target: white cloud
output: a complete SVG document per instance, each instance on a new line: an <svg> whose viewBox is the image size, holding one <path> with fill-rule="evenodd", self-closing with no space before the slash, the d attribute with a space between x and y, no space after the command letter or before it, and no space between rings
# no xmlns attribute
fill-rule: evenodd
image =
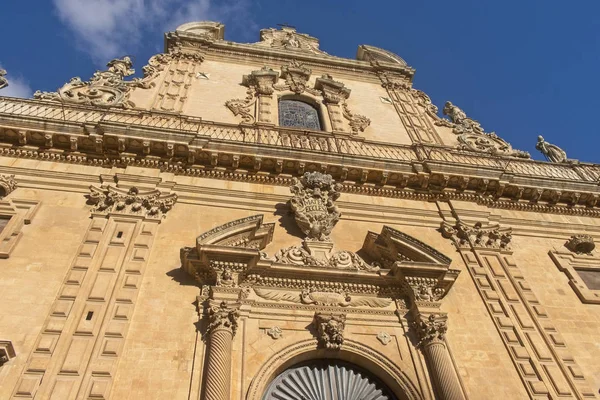
<svg viewBox="0 0 600 400"><path fill-rule="evenodd" d="M172 30L181 23L202 20L218 20L222 22L226 19L237 19L248 14L249 0L53 0L59 17L75 34L74 40L99 63L104 63L112 58L122 56L133 50L139 43L144 32L153 29Z"/></svg>
<svg viewBox="0 0 600 400"><path fill-rule="evenodd" d="M0 96L11 97L26 98L30 98L33 92L26 80L21 77L17 76L11 76L10 71L8 71L7 75L3 77L8 81L8 86L0 90ZM2 67L0 64L0 70Z"/></svg>

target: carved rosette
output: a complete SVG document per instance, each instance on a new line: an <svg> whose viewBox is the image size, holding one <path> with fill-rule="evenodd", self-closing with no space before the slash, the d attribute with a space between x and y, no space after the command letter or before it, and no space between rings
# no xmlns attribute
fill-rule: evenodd
<svg viewBox="0 0 600 400"><path fill-rule="evenodd" d="M448 328L447 325L447 316L444 314L431 314L427 317L419 316L415 324L415 326L419 340L419 345L425 345L436 342L443 342Z"/></svg>
<svg viewBox="0 0 600 400"><path fill-rule="evenodd" d="M0 198L6 196L16 189L17 184L14 178L14 175L6 175L2 174L1 176L0 174Z"/></svg>
<svg viewBox="0 0 600 400"><path fill-rule="evenodd" d="M329 314L317 312L314 317L314 321L317 331L317 339L321 347L332 350L339 350L343 344L344 340L344 334L346 315L344 314Z"/></svg>
<svg viewBox="0 0 600 400"><path fill-rule="evenodd" d="M209 322L206 333L210 335L218 330L227 330L233 335L235 335L238 326L239 310L239 304L229 304L225 302L221 302L220 304L211 306L208 310Z"/></svg>
<svg viewBox="0 0 600 400"><path fill-rule="evenodd" d="M178 198L175 193L168 194L155 190L141 191L135 187L125 190L109 186L105 188L98 188L90 185L89 202L94 205L93 212L106 213L116 213L136 215L140 215L147 218L158 219L162 218L173 206Z"/></svg>
<svg viewBox="0 0 600 400"><path fill-rule="evenodd" d="M566 243L565 245L569 250L578 254L590 254L594 250L595 246L594 240L592 236L587 234L576 234L571 237Z"/></svg>
<svg viewBox="0 0 600 400"><path fill-rule="evenodd" d="M289 188L294 195L290 201L291 207L295 215L296 222L308 240L327 241L331 232L335 225L339 220L341 214L334 202L340 195L339 191L341 186L335 183L330 175L324 174L317 172L305 173L301 179L294 178L293 185Z"/></svg>

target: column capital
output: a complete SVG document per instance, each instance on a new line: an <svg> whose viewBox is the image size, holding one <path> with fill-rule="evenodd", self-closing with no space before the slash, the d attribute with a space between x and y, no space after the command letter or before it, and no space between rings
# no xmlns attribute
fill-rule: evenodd
<svg viewBox="0 0 600 400"><path fill-rule="evenodd" d="M441 313L433 313L428 315L419 314L416 319L415 326L419 340L419 345L426 345L436 343L443 343L448 328L447 323L448 315Z"/></svg>
<svg viewBox="0 0 600 400"><path fill-rule="evenodd" d="M240 314L239 308L241 304L237 303L229 303L222 301L221 303L215 304L210 304L208 309L209 323L206 333L209 335L218 330L227 330L233 335L235 335L238 325L238 321Z"/></svg>

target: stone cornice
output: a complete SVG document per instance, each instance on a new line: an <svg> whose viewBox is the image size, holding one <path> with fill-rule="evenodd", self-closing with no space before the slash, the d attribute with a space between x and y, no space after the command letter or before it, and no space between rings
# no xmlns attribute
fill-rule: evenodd
<svg viewBox="0 0 600 400"><path fill-rule="evenodd" d="M242 125L219 124L174 114L95 109L83 106L69 106L43 101L0 98L0 155L105 167L123 167L128 165L159 169L179 175L196 176L289 186L292 177L313 170L329 173L342 184L341 192L429 201L452 199L476 202L490 207L575 215L600 216L596 203L600 195L600 165L582 163L560 165L508 157L495 157L438 146L405 146L380 143L343 135L323 134L286 129L249 127Z"/></svg>

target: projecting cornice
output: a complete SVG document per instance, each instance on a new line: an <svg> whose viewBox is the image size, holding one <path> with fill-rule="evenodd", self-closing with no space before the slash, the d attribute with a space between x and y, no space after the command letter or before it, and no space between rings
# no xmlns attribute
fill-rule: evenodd
<svg viewBox="0 0 600 400"><path fill-rule="evenodd" d="M311 171L318 171L332 175L341 185L340 191L377 196L408 198L429 201L452 199L472 201L492 207L578 215L600 216L597 204L600 197L600 165L581 163L560 164L491 155L439 146L414 145L410 146L386 144L344 134L317 133L277 127L259 128L252 126L223 124L166 113L97 108L78 105L67 105L49 101L0 98L0 155L106 167L131 165L159 169L179 175L200 176L289 186L292 178Z"/></svg>

